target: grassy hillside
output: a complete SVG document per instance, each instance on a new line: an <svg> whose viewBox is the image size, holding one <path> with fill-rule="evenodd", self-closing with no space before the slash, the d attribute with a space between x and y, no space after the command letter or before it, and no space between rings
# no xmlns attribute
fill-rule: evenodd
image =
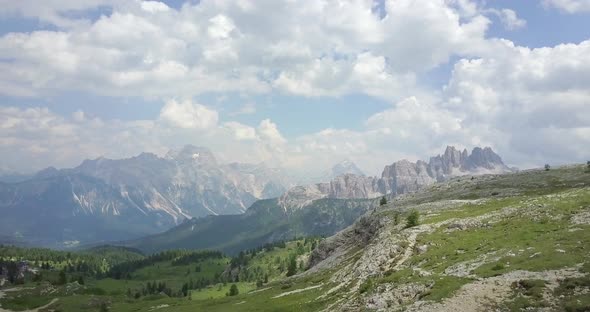
<svg viewBox="0 0 590 312"><path fill-rule="evenodd" d="M72 283L53 287L58 289L50 295L38 296L49 292L44 283L26 282L32 288L8 292L0 302L3 308L44 304L56 298L50 307L65 311L99 311L101 305L112 311L319 311L539 311L586 311L590 309L590 188L590 174L585 166L570 166L549 170L529 171L506 175L457 178L445 183L434 185L420 192L399 197L377 210L368 213L352 226L327 239L299 240L244 252L231 259L226 257L175 267L172 259L159 261L134 271L128 279L108 279L89 280L81 290L72 291ZM185 283L187 278L195 280L203 276L194 270L198 264L210 277L218 274L219 282L192 290L181 297L160 292L136 296L127 294L127 289L140 290L150 279L164 282L175 291ZM408 224L410 215L417 216L417 224ZM294 272L289 272L289 266L294 262Z"/></svg>

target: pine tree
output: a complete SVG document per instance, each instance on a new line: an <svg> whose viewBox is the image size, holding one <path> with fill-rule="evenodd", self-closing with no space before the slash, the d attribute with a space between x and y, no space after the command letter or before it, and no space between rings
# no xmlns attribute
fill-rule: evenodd
<svg viewBox="0 0 590 312"><path fill-rule="evenodd" d="M67 283L67 279L65 270L61 270L63 271L60 271L58 281L58 285L63 285Z"/></svg>
<svg viewBox="0 0 590 312"><path fill-rule="evenodd" d="M295 256L291 256L287 270L287 272L286 276L291 276L296 274L297 272L297 263L296 258Z"/></svg>

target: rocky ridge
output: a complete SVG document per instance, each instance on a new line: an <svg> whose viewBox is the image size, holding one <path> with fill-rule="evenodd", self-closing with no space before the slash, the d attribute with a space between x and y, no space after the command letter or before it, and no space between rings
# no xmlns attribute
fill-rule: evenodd
<svg viewBox="0 0 590 312"><path fill-rule="evenodd" d="M466 149L460 151L449 145L443 154L431 157L428 163L424 161L411 162L407 160L401 160L385 167L380 178L348 173L339 176L328 182L294 187L280 197L279 202L285 210L300 208L319 198L374 198L384 196L392 197L396 195L414 192L433 183L445 181L455 176L489 174L513 172L513 170L507 167L499 156L489 147L482 148L478 147L474 148L470 154Z"/></svg>

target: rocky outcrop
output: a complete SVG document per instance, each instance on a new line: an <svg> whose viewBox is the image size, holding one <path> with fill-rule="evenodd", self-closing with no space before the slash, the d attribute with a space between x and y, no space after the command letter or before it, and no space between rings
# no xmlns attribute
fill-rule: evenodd
<svg viewBox="0 0 590 312"><path fill-rule="evenodd" d="M499 173L512 171L503 162L501 158L489 147L481 148L476 146L469 155L466 149L460 152L451 146L447 146L444 154L430 158L429 166L433 176L439 180L444 180L446 176L460 175L463 173L476 172L491 173Z"/></svg>
<svg viewBox="0 0 590 312"><path fill-rule="evenodd" d="M373 216L364 216L351 226L324 240L311 253L308 264L309 268L313 268L314 270L319 270L320 268L315 265L322 263L329 267L330 262L325 260L329 258L336 258L341 255L342 255L352 248L366 246L377 234L383 225L379 217Z"/></svg>
<svg viewBox="0 0 590 312"><path fill-rule="evenodd" d="M383 187L379 190L383 195L388 194L397 195L416 191L422 187L433 183L437 181L430 173L429 166L426 162L420 161L413 163L406 160L402 160L385 167L381 179L381 184Z"/></svg>
<svg viewBox="0 0 590 312"><path fill-rule="evenodd" d="M315 200L323 198L351 199L356 198L374 198L382 195L378 188L379 179L372 177L368 177L351 174L345 174L334 179L327 183L321 183L295 187L279 197L279 204L286 210L300 208L307 205Z"/></svg>
<svg viewBox="0 0 590 312"><path fill-rule="evenodd" d="M357 198L374 198L386 195L391 196L414 192L425 186L438 182L445 181L454 176L512 172L512 170L505 165L500 157L489 147L483 148L475 147L470 155L466 150L460 151L449 145L443 154L431 157L428 163L420 160L414 163L407 160L398 161L385 167L380 178L351 174L341 175L326 183L321 183L293 188L279 198L279 202L286 210L299 208L314 200L322 198L340 198L344 199Z"/></svg>

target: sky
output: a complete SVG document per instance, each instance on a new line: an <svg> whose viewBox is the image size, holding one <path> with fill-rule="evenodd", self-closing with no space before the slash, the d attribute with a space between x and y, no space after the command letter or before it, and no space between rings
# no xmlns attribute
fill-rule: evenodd
<svg viewBox="0 0 590 312"><path fill-rule="evenodd" d="M414 160L442 153L447 145L470 149L476 146L491 146L509 165L525 168L580 162L590 159L590 0L349 0L296 1L262 0L145 1L137 0L0 0L0 171L32 172L49 166L74 167L86 158L123 158L149 151L163 156L169 149L189 144L209 147L222 162L262 162L297 172L317 172L347 158L371 175L378 175L385 165L404 158Z"/></svg>

